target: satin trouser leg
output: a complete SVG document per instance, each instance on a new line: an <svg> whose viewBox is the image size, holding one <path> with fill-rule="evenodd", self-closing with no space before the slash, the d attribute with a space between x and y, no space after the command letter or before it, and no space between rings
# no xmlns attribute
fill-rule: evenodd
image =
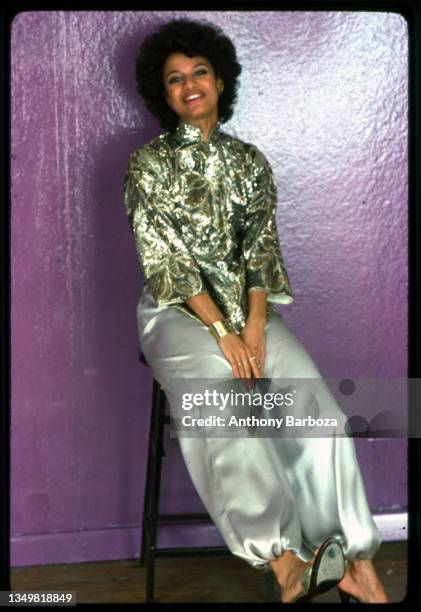
<svg viewBox="0 0 421 612"><path fill-rule="evenodd" d="M312 559L316 548L328 537L335 536L342 542L345 556L348 560L373 558L381 543L381 537L370 512L352 438L340 437L313 438L309 437L280 438L238 437L223 438L211 437L180 437L178 441L187 469L200 498L231 552L257 569L270 571L269 561L280 556L287 548L304 561ZM174 307L157 307L146 285L136 308L140 346L157 380L164 388L170 408L180 404L180 386L174 384L174 378L199 379L203 378L233 379L232 369L216 342L205 326ZM286 325L279 313L275 313L266 324L266 354L264 370L265 378L321 378L320 372L303 345ZM326 385L322 386L321 415L345 417Z"/></svg>

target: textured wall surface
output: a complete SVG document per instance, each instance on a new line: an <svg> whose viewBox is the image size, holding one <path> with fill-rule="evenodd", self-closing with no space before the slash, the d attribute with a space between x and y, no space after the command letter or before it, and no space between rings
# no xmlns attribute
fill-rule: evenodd
<svg viewBox="0 0 421 612"><path fill-rule="evenodd" d="M138 555L144 491L152 376L137 360L136 307L142 280L123 202L123 178L129 153L161 131L135 92L134 60L140 41L158 23L180 15L203 17L222 26L236 46L243 69L236 113L223 129L260 147L272 163L278 186L278 227L282 249L296 297L294 305L278 307L326 377L407 376L407 25L399 14L375 12L233 12L228 15L221 12L22 12L13 21L12 48L12 565L20 565L128 558ZM356 440L357 451L373 512L406 510L406 445L403 440ZM161 512L203 510L183 463L176 439L167 439L162 482ZM214 527L161 529L159 545L223 543Z"/></svg>

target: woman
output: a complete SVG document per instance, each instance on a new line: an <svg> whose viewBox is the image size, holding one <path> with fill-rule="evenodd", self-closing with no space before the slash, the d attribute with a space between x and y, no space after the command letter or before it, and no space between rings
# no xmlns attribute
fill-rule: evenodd
<svg viewBox="0 0 421 612"><path fill-rule="evenodd" d="M276 185L271 168L264 154L255 146L223 132L220 126L232 116L240 67L233 44L216 25L181 18L165 24L143 41L136 65L138 91L166 131L131 153L125 179L125 206L146 282L136 310L140 345L155 376L165 390L172 412L180 405L182 394L176 380L216 379L223 381L238 379L249 383L280 378L321 378L320 371L272 304L293 302L294 296L280 250L275 221ZM200 497L233 554L260 570L273 571L280 586L282 602L298 601L337 585L346 602L345 592L363 602L389 601L371 560L382 542L369 510L352 438L304 438L249 437L231 438L179 436L180 446L186 466ZM326 387L321 403L323 415L345 416Z"/></svg>

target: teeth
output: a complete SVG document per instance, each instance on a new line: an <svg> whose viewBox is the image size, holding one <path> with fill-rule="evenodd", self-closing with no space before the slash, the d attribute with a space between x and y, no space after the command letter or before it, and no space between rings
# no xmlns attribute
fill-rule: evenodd
<svg viewBox="0 0 421 612"><path fill-rule="evenodd" d="M195 94L195 95L190 96L187 98L185 99L188 101L199 98L200 96L199 94Z"/></svg>

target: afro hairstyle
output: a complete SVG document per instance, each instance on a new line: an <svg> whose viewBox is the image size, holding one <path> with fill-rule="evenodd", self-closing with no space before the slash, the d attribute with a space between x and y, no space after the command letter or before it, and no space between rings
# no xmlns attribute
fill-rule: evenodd
<svg viewBox="0 0 421 612"><path fill-rule="evenodd" d="M196 21L184 18L180 18L163 23L158 29L145 37L140 46L136 61L136 72L137 91L144 100L147 108L158 120L162 128L167 131L173 131L178 124L179 116L169 107L164 96L165 88L162 75L165 62L168 56L172 53L180 52L189 57L200 56L205 57L212 66L216 76L222 78L224 84L224 88L218 99L218 119L223 123L227 122L233 114L233 108L237 97L238 77L241 72L241 66L237 60L236 51L232 42L224 33L220 27L205 21Z"/></svg>

